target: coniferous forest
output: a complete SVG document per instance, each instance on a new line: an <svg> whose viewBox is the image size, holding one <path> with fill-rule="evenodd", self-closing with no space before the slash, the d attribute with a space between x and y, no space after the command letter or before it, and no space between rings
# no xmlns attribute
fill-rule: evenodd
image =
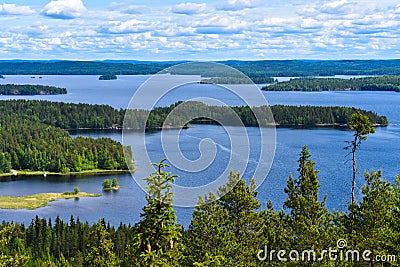
<svg viewBox="0 0 400 267"><path fill-rule="evenodd" d="M57 218L53 221L36 217L28 226L4 221L0 227L0 266L311 266L380 266L379 261L394 264L398 263L396 255L400 255L399 215L400 201L400 175L393 184L385 180L381 171L364 172L365 179L360 200L350 204L348 212L329 212L325 206L326 196L319 195L318 171L308 149L304 146L299 155L297 172L289 177L284 191L287 197L283 207L273 207L271 202L259 203L254 179L247 183L241 179L238 173L231 172L228 184L218 190L223 196L217 200L215 195L211 194L199 198L198 206L194 209L189 227L185 229L177 223L170 189L175 177L164 169L169 166L164 161L156 164L157 170L147 178L148 188L147 205L143 208L140 221L134 225L121 224L116 228L102 219L92 226L72 216L68 223ZM286 254L277 254L277 250L286 250ZM366 250L370 261L365 261ZM301 253L305 248L307 254ZM338 250L339 243L342 249Z"/></svg>
<svg viewBox="0 0 400 267"><path fill-rule="evenodd" d="M340 78L297 78L286 81L280 82L262 87L262 90L271 91L336 91L340 90L365 91L391 91L400 92L400 76L379 76L375 77L368 77L344 79Z"/></svg>
<svg viewBox="0 0 400 267"><path fill-rule="evenodd" d="M110 106L104 105L79 104L31 100L4 100L0 102L0 117L6 117L11 116L65 129L100 129L121 128L124 122L124 117L127 111L122 109L117 110ZM279 126L327 126L342 125L347 126L350 120L350 115L360 110L355 108L341 107L306 106L295 106L275 105L270 107L272 113L274 117L274 123ZM157 129L162 127L166 118L171 111L182 102L178 102L167 107L156 107L148 115L148 111L140 110L128 110L125 127L134 129L146 124L147 129ZM198 102L191 102L191 104L184 106L179 114L176 115L171 127L176 127L184 125L195 114L205 114L209 117L214 118L223 118L231 115L231 110L229 107L211 106ZM239 117L245 126L258 126L257 121L252 110L247 106L231 107ZM388 124L387 118L370 111L360 111L365 115L376 125L385 126ZM215 123L212 121L206 120L200 118L190 121L194 124L199 123ZM254 107L255 113L264 112L268 107ZM273 123L272 118L267 118L265 124L269 124Z"/></svg>

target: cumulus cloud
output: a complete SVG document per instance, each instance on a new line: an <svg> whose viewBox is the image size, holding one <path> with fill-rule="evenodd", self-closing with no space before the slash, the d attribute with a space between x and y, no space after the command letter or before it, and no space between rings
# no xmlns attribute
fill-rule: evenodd
<svg viewBox="0 0 400 267"><path fill-rule="evenodd" d="M255 1L251 0L228 0L228 1L224 3L217 6L218 11L219 10L228 11L236 11L241 10L247 8L253 8L257 5L255 5Z"/></svg>
<svg viewBox="0 0 400 267"><path fill-rule="evenodd" d="M198 3L185 2L187 3L183 3L176 5L172 8L172 12L178 14L182 14L189 15L201 13L205 12L207 8L207 5L203 3L197 4Z"/></svg>
<svg viewBox="0 0 400 267"><path fill-rule="evenodd" d="M41 14L50 17L60 19L71 19L79 17L84 13L88 11L81 0L53 0L50 2L42 9Z"/></svg>
<svg viewBox="0 0 400 267"><path fill-rule="evenodd" d="M13 4L1 4L0 7L0 15L27 15L35 13L35 12L31 7L27 6L21 6Z"/></svg>
<svg viewBox="0 0 400 267"><path fill-rule="evenodd" d="M132 20L125 21L119 22L121 21L112 22L102 26L99 30L104 33L117 34L141 33L149 31L155 28L153 26L148 24L144 21L139 20L135 19L130 19Z"/></svg>
<svg viewBox="0 0 400 267"><path fill-rule="evenodd" d="M326 3L321 6L319 10L323 13L333 14L337 14L349 12L351 10L350 5L351 7L351 3L349 1L345 0L337 0L339 1L334 1Z"/></svg>

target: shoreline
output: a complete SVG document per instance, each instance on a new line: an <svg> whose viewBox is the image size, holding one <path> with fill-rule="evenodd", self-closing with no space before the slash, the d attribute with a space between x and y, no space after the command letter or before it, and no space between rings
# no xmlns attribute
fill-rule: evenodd
<svg viewBox="0 0 400 267"><path fill-rule="evenodd" d="M49 203L61 199L78 199L81 197L99 197L103 195L83 192L80 192L76 194L56 193L41 193L32 195L20 196L0 196L0 209L9 210L22 210L20 209L34 210L42 207L49 206Z"/></svg>
<svg viewBox="0 0 400 267"><path fill-rule="evenodd" d="M130 170L93 170L77 172L72 172L62 173L56 172L34 171L29 171L13 170L11 171L13 172L0 174L0 179L2 178L23 177L32 177L36 176L49 177L73 177L90 176L94 176L98 175L101 176L119 174L125 174L130 173Z"/></svg>

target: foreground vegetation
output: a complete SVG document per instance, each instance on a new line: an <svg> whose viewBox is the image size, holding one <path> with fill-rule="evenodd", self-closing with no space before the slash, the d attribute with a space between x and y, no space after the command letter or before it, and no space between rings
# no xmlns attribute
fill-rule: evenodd
<svg viewBox="0 0 400 267"><path fill-rule="evenodd" d="M360 200L350 205L348 212L329 212L324 204L328 196L320 197L319 192L318 172L307 148L303 147L299 159L298 175L289 176L285 190L287 198L282 208L275 210L270 201L264 208L258 199L254 179L248 183L240 178L239 174L230 173L228 184L218 190L223 196L217 200L215 195L210 194L199 199L199 205L194 209L192 219L188 228L184 229L177 223L172 204L170 185L176 178L163 170L167 166L163 163L157 164L157 171L148 177L148 189L147 204L143 209L140 222L132 226L121 223L117 228L101 220L93 226L72 217L68 223L57 218L53 221L36 217L29 226L5 222L0 227L0 266L214 266L387 266L389 262L379 263L377 255L382 255L395 267L400 263L393 255L400 255L399 241L400 209L400 175L393 184L383 179L381 171L365 173L365 179ZM282 255L287 261L278 260L277 254L268 254L273 250L286 250L287 254ZM346 247L338 251L337 240L346 240ZM360 261L346 252L360 250ZM365 250L372 251L368 256L371 261L365 261L361 255ZM301 254L305 250L315 251L308 257ZM334 250L333 254L323 254L323 250ZM299 255L294 254L288 255L289 251L299 251ZM341 250L345 256L340 258ZM227 188L234 188L226 193Z"/></svg>
<svg viewBox="0 0 400 267"><path fill-rule="evenodd" d="M49 205L47 203L60 199L65 199L85 197L95 197L102 196L99 194L94 194L83 192L68 192L64 193L43 193L26 196L20 196L16 197L12 196L0 196L0 209L35 209Z"/></svg>
<svg viewBox="0 0 400 267"><path fill-rule="evenodd" d="M264 86L261 90L272 91L340 91L348 90L355 91L391 91L400 92L400 76L380 76L376 77L350 78L351 79L332 78L298 78L276 83L271 85Z"/></svg>
<svg viewBox="0 0 400 267"><path fill-rule="evenodd" d="M5 84L0 84L0 95L50 95L63 94L67 94L67 89L65 88L61 88L52 86L34 85L27 85Z"/></svg>

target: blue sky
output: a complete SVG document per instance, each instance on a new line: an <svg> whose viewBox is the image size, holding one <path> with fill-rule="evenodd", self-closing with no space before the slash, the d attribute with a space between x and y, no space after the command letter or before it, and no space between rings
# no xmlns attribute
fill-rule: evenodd
<svg viewBox="0 0 400 267"><path fill-rule="evenodd" d="M330 1L262 0L177 1L168 0L112 1L86 0L18 0L12 1L0 0L0 59L61 59L84 60L121 59L152 60L218 60L233 59L250 60L273 59L384 59L400 57L400 5L397 0L363 1L340 0Z"/></svg>

